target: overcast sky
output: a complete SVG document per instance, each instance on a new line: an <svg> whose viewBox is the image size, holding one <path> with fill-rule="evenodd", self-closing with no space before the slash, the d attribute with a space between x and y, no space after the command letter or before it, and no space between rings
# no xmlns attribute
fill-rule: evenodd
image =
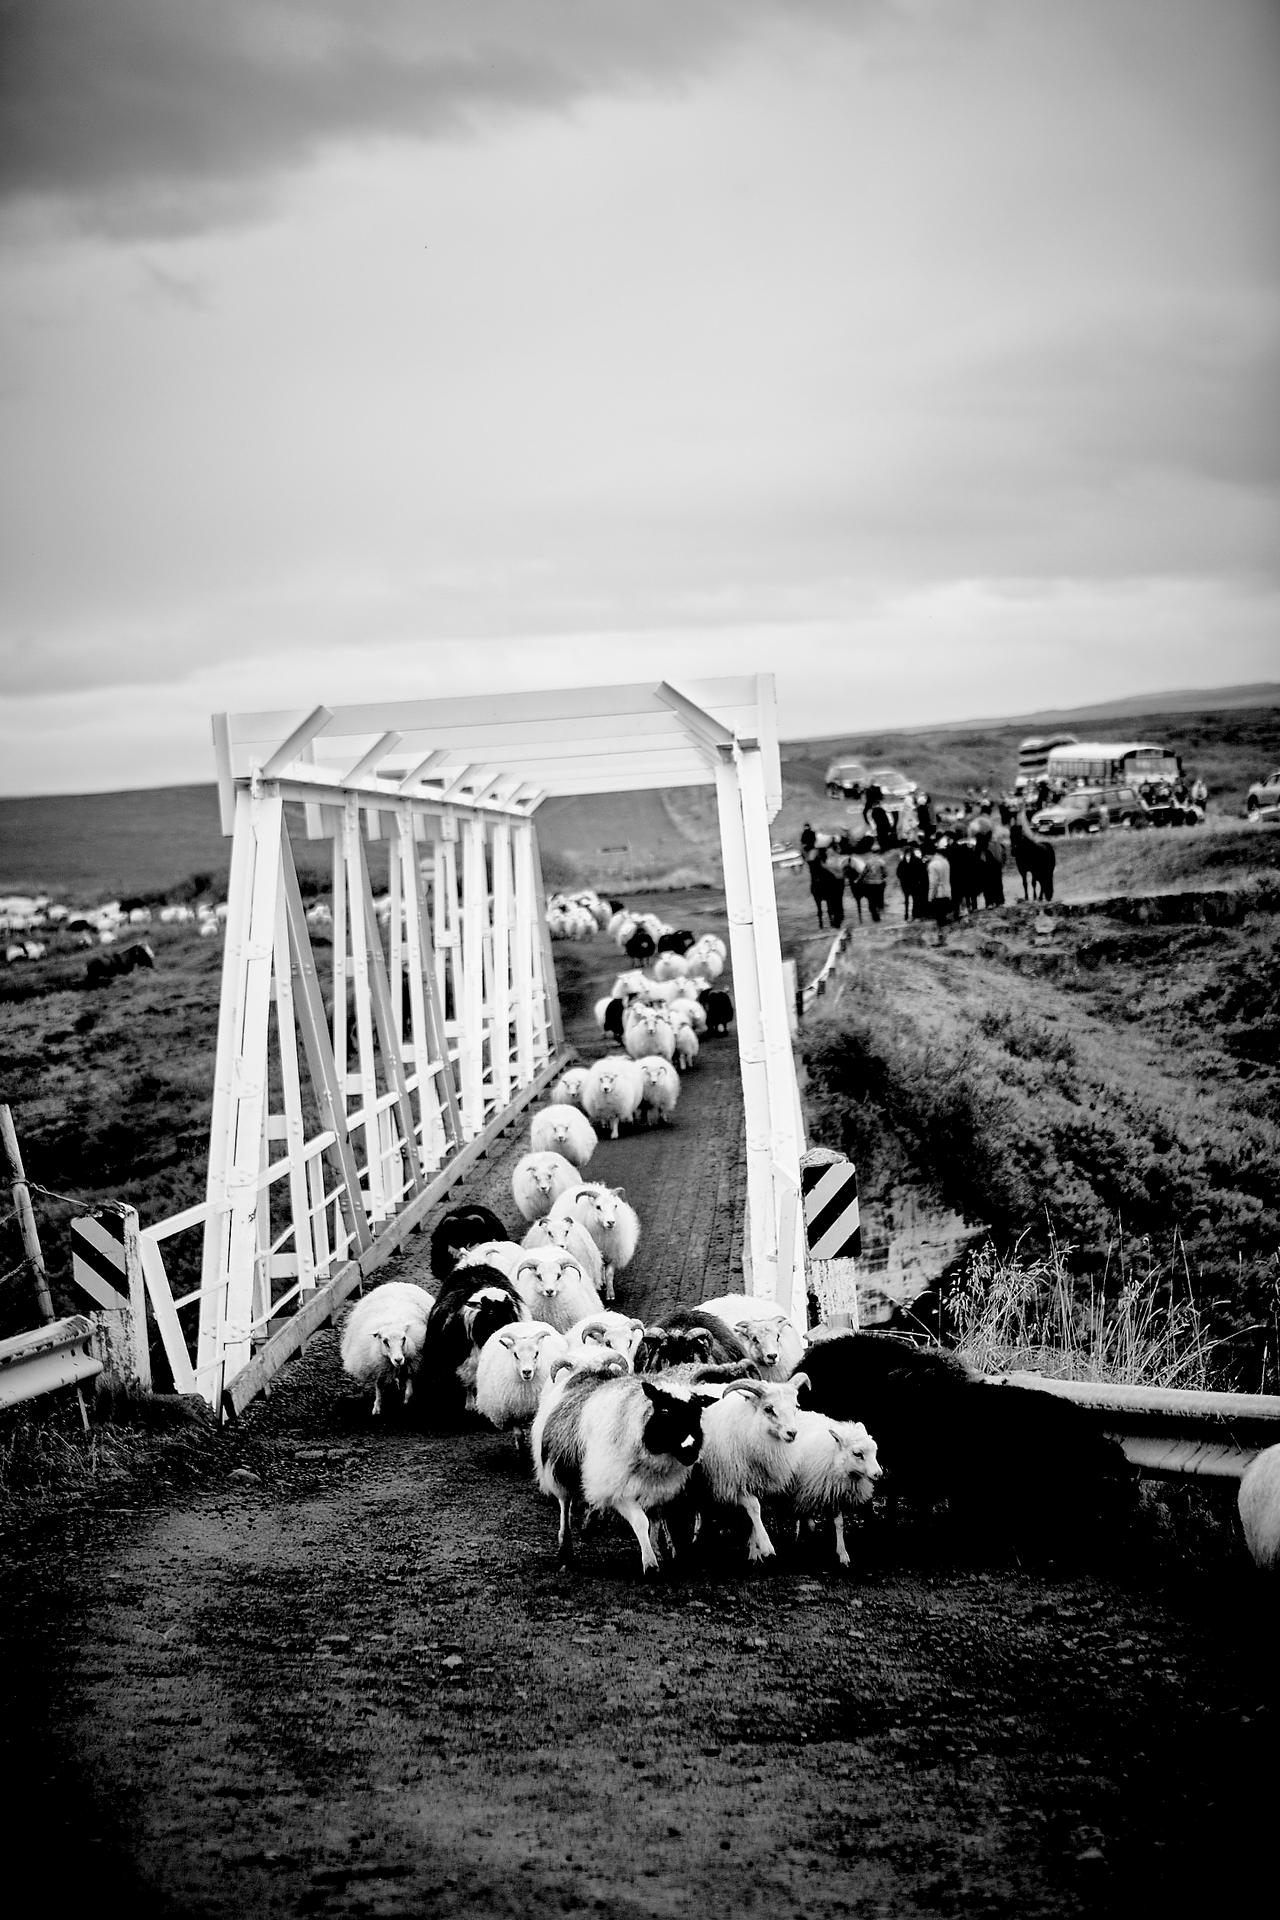
<svg viewBox="0 0 1280 1920"><path fill-rule="evenodd" d="M0 792L89 791L213 778L208 716L215 710L772 670L789 737L1081 704L1118 694L1279 678L1280 5L1277 0L117 0L0 0Z"/></svg>

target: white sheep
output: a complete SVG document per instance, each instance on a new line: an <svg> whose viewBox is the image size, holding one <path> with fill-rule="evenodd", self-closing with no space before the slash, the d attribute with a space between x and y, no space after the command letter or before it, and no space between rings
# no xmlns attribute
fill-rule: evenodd
<svg viewBox="0 0 1280 1920"><path fill-rule="evenodd" d="M549 1215L531 1223L524 1237L523 1246L529 1248L555 1245L563 1249L577 1259L594 1286L600 1291L603 1280L603 1259L599 1249L585 1228L574 1217Z"/></svg>
<svg viewBox="0 0 1280 1920"><path fill-rule="evenodd" d="M688 962L684 955L667 949L655 955L651 970L653 979L661 983L685 978L689 971Z"/></svg>
<svg viewBox="0 0 1280 1920"><path fill-rule="evenodd" d="M530 1139L532 1150L557 1153L580 1171L585 1167L595 1150L597 1138L592 1124L578 1107L567 1103L553 1103L536 1111L531 1120Z"/></svg>
<svg viewBox="0 0 1280 1920"><path fill-rule="evenodd" d="M1280 1443L1262 1450L1249 1465L1241 1479L1238 1491L1238 1510L1246 1544L1256 1566L1269 1573L1280 1573Z"/></svg>
<svg viewBox="0 0 1280 1920"><path fill-rule="evenodd" d="M515 1429L518 1435L531 1424L553 1363L565 1355L567 1342L563 1333L547 1322L534 1320L505 1327L492 1334L478 1355L475 1390L477 1412L500 1431Z"/></svg>
<svg viewBox="0 0 1280 1920"><path fill-rule="evenodd" d="M674 1062L679 1072L688 1072L696 1063L700 1049L697 1036L692 1027L686 1024L676 1026L674 1037Z"/></svg>
<svg viewBox="0 0 1280 1920"><path fill-rule="evenodd" d="M561 1195L552 1208L552 1216L570 1215L585 1228L601 1252L603 1263L601 1292L606 1303L614 1300L616 1275L629 1265L635 1254L640 1236L640 1221L622 1193L599 1182L584 1182Z"/></svg>
<svg viewBox="0 0 1280 1920"><path fill-rule="evenodd" d="M643 1056L638 1062L644 1081L643 1093L638 1117L644 1120L647 1126L653 1117L663 1124L668 1122L675 1110L680 1090L679 1075L674 1065L660 1055Z"/></svg>
<svg viewBox="0 0 1280 1920"><path fill-rule="evenodd" d="M455 1273L469 1266L486 1265L495 1267L509 1279L513 1277L514 1271L524 1254L524 1247L519 1243L508 1240L490 1240L472 1245L464 1249L458 1256L453 1269Z"/></svg>
<svg viewBox="0 0 1280 1920"><path fill-rule="evenodd" d="M637 1352L646 1332L644 1322L622 1313L602 1309L575 1322L566 1335L570 1355L583 1347L596 1346L607 1348L622 1355L633 1369Z"/></svg>
<svg viewBox="0 0 1280 1920"><path fill-rule="evenodd" d="M526 1248L511 1278L532 1316L548 1322L561 1332L567 1332L576 1322L603 1309L600 1295L577 1260L569 1253L556 1246Z"/></svg>
<svg viewBox="0 0 1280 1920"><path fill-rule="evenodd" d="M797 1515L797 1532L801 1520L834 1519L837 1560L845 1569L851 1564L845 1541L844 1526L846 1514L873 1497L874 1483L882 1476L875 1442L861 1422L835 1420L822 1413L800 1410L795 1417L796 1436L789 1455L789 1473L784 1490Z"/></svg>
<svg viewBox="0 0 1280 1920"><path fill-rule="evenodd" d="M579 1181L580 1170L557 1151L527 1152L518 1162L512 1173L511 1186L516 1206L526 1222L546 1215L557 1197Z"/></svg>
<svg viewBox="0 0 1280 1920"><path fill-rule="evenodd" d="M689 1025L700 1038L707 1026L707 1014L705 1009L697 998L682 995L669 1003L669 1014L676 1026L683 1024Z"/></svg>
<svg viewBox="0 0 1280 1920"><path fill-rule="evenodd" d="M645 996L650 983L642 970L633 969L618 976L615 980L609 997L619 999L626 1005Z"/></svg>
<svg viewBox="0 0 1280 1920"><path fill-rule="evenodd" d="M567 1564L573 1557L572 1502L578 1497L589 1510L616 1510L632 1529L640 1549L644 1574L658 1570L648 1515L671 1501L686 1485L702 1444L702 1404L683 1383L661 1384L643 1376L595 1377L560 1365L539 1406L530 1437L539 1491L559 1502L559 1558Z"/></svg>
<svg viewBox="0 0 1280 1920"><path fill-rule="evenodd" d="M340 1340L340 1362L345 1373L359 1385L373 1388L373 1415L382 1413L384 1388L392 1384L400 1389L403 1405L410 1401L433 1296L412 1282L385 1281L355 1303L347 1317Z"/></svg>
<svg viewBox="0 0 1280 1920"><path fill-rule="evenodd" d="M569 1067L560 1077L551 1088L551 1099L554 1103L571 1105L580 1107L582 1091L585 1085L588 1070L584 1067Z"/></svg>
<svg viewBox="0 0 1280 1920"><path fill-rule="evenodd" d="M743 1380L729 1382L705 1411L703 1419L703 1447L699 1462L699 1477L714 1501L742 1506L752 1523L747 1557L753 1561L773 1557L776 1552L761 1517L760 1497L783 1491L791 1473L790 1453L797 1434L797 1395L800 1385L808 1385L806 1375L799 1374L783 1384Z"/></svg>
<svg viewBox="0 0 1280 1920"><path fill-rule="evenodd" d="M588 1073L582 1099L584 1112L597 1132L617 1140L621 1125L634 1123L643 1093L643 1080L633 1060L617 1055L606 1055L594 1062Z"/></svg>
<svg viewBox="0 0 1280 1920"><path fill-rule="evenodd" d="M699 1302L704 1310L713 1313L743 1339L760 1368L764 1380L779 1381L787 1379L799 1364L805 1352L804 1341L787 1316L779 1310L775 1302L762 1296L726 1294Z"/></svg>
<svg viewBox="0 0 1280 1920"><path fill-rule="evenodd" d="M627 1053L635 1061L648 1054L659 1054L667 1060L673 1059L675 1048L674 1030L664 1011L642 1003L633 1003L624 1019L624 1046Z"/></svg>

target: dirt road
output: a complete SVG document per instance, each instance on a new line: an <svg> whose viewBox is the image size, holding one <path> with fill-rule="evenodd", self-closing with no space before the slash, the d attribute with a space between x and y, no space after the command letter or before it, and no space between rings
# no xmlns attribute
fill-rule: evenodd
<svg viewBox="0 0 1280 1920"><path fill-rule="evenodd" d="M1079 1541L1050 1566L979 1561L924 1514L859 1530L854 1578L838 1574L825 1540L752 1574L728 1548L642 1588L631 1534L618 1525L589 1536L575 1576L553 1567L554 1520L508 1440L492 1434L425 1435L400 1422L374 1432L364 1399L346 1386L327 1332L239 1426L187 1450L158 1448L153 1470L129 1488L10 1529L0 1570L0 1731L12 1884L34 1874L41 1906L58 1914L108 1901L136 1916L615 1915L1042 1915L1245 1909L1274 1810L1277 1740L1274 1641L1243 1555L1209 1570L1178 1559L1153 1523L1115 1554ZM719 1041L687 1080L672 1133L601 1145L593 1169L628 1186L646 1231L623 1297L646 1314L734 1282L741 1178L734 1042ZM571 1027L589 1048L599 1044L584 1011L611 955L565 959ZM504 1187L522 1138L489 1161L473 1191L510 1213ZM999 1463L974 1462L999 1500Z"/></svg>

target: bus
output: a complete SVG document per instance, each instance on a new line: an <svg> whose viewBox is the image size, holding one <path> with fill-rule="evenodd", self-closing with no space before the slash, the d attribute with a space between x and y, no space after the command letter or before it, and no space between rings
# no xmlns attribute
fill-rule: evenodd
<svg viewBox="0 0 1280 1920"><path fill-rule="evenodd" d="M1045 777L1056 792L1078 784L1139 786L1142 782L1167 782L1171 787L1181 779L1183 771L1180 755L1163 746L1145 742L1078 741L1052 746L1047 755Z"/></svg>
<svg viewBox="0 0 1280 1920"><path fill-rule="evenodd" d="M1016 786L1019 790L1029 786L1034 788L1039 780L1046 777L1049 752L1057 747L1076 744L1076 735L1058 733L1048 736L1033 736L1021 741L1018 750L1018 770Z"/></svg>

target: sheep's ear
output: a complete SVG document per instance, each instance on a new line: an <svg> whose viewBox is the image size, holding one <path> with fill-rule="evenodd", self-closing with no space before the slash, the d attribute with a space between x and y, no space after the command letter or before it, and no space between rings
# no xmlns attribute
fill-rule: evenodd
<svg viewBox="0 0 1280 1920"><path fill-rule="evenodd" d="M792 1374L789 1378L788 1384L798 1387L803 1386L807 1388L811 1387L811 1382L809 1376L803 1372L798 1372Z"/></svg>

